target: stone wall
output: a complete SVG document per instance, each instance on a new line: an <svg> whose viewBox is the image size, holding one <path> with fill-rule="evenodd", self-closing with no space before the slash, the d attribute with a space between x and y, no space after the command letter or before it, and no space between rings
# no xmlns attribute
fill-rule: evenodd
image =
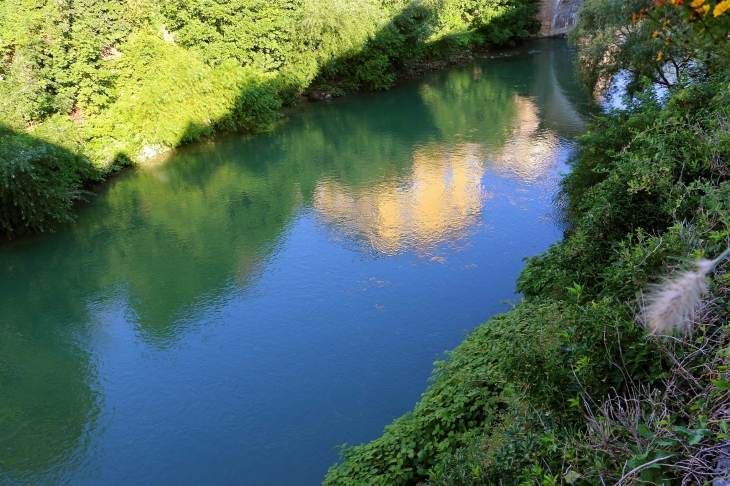
<svg viewBox="0 0 730 486"><path fill-rule="evenodd" d="M575 26L576 20L576 16L578 9L584 0L540 0L540 10L538 17L542 23L540 35L545 36L554 36L563 34L570 30Z"/></svg>

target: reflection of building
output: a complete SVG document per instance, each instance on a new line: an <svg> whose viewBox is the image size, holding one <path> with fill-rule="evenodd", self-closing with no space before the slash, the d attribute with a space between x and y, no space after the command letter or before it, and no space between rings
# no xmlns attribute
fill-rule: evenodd
<svg viewBox="0 0 730 486"><path fill-rule="evenodd" d="M421 148L414 152L412 170L406 178L386 180L370 188L358 192L331 181L319 184L314 197L314 206L321 218L328 224L333 224L350 236L364 237L368 245L377 251L387 254L394 254L403 250L427 251L439 243L456 239L476 221L482 206L484 196L481 186L481 178L483 174L483 147L477 144L464 144L449 149L440 144Z"/></svg>

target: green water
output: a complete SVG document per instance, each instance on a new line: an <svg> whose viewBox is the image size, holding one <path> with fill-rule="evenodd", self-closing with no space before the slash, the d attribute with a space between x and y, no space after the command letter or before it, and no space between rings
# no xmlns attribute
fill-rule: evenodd
<svg viewBox="0 0 730 486"><path fill-rule="evenodd" d="M412 408L427 384L434 359L460 342L464 332L506 308L500 301L516 298L513 285L526 257L544 250L562 234L554 197L559 176L594 107L573 80L572 55L563 41L545 39L489 59L408 82L386 93L357 94L342 100L290 109L280 128L259 136L231 135L189 147L111 180L81 209L77 224L0 247L0 484L318 484L337 457L334 445L373 440L391 420Z"/></svg>

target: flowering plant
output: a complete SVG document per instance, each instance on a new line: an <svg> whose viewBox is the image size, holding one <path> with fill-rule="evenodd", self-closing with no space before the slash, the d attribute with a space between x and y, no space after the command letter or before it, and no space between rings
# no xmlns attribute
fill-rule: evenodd
<svg viewBox="0 0 730 486"><path fill-rule="evenodd" d="M649 10L645 9L633 15L633 23L646 17L657 23L657 28L653 34L653 38L663 40L665 45L678 44L698 61L705 63L708 69L720 64L724 65L730 62L730 0L652 0L653 5ZM667 50L663 49L657 52L657 61L668 61Z"/></svg>

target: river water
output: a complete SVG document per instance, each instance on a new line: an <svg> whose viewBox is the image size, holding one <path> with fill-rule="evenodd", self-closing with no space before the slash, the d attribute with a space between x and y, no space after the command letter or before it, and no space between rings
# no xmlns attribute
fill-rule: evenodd
<svg viewBox="0 0 730 486"><path fill-rule="evenodd" d="M427 385L433 361L462 341L465 332L508 308L523 258L543 251L561 236L560 212L554 201L559 176L594 107L573 80L572 53L562 40L542 40L467 65L413 80L384 93L356 94L337 101L290 109L283 124L270 133L254 136L231 135L188 147L109 181L81 209L77 224L0 247L0 484L176 484L312 485L321 483L328 467L337 460L335 445L373 440L395 418L412 409Z"/></svg>

